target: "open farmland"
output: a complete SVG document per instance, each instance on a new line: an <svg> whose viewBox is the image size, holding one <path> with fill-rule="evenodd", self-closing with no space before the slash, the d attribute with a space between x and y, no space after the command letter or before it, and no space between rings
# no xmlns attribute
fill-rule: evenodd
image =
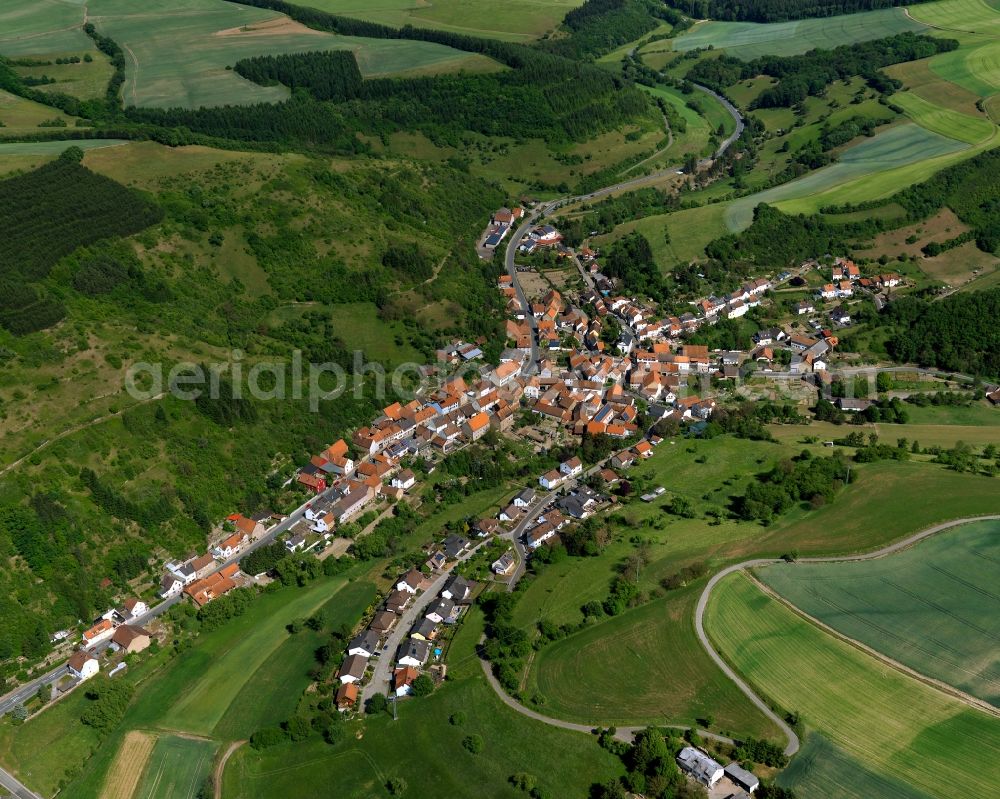
<svg viewBox="0 0 1000 799"><path fill-rule="evenodd" d="M806 564L782 564L760 570L760 579L799 608L848 637L857 640L922 673L1000 707L1000 659L996 653L1000 639L994 623L1000 616L1000 595L995 590L1000 581L1000 521L983 521L946 531L906 551L877 560L848 563Z"/></svg>
<svg viewBox="0 0 1000 799"><path fill-rule="evenodd" d="M142 777L154 748L157 744L157 737L150 733L138 731L130 731L124 738L109 772L100 799L132 799Z"/></svg>
<svg viewBox="0 0 1000 799"><path fill-rule="evenodd" d="M783 201L808 200L809 205L823 206L827 201L816 202L816 196L848 183L864 192L864 196L853 195L856 201L881 197L907 185L903 182L885 178L895 168L924 163L930 159L958 152L966 148L963 143L931 131L915 124L905 124L887 130L844 151L839 161L791 182L736 200L729 204L725 212L726 227L732 232L743 230L753 221L753 209L760 203L777 204Z"/></svg>
<svg viewBox="0 0 1000 799"><path fill-rule="evenodd" d="M557 28L567 12L582 4L583 0L512 0L500 6L487 0L380 0L303 0L302 4L337 14L364 19L397 27L408 25L433 28L501 39L524 41L537 38Z"/></svg>
<svg viewBox="0 0 1000 799"><path fill-rule="evenodd" d="M127 64L123 98L127 104L160 107L184 106L191 107L273 101L288 98L288 90L282 86L261 87L226 69L237 60L254 55L345 49L354 51L363 75L374 76L415 72L489 69L497 66L488 59L429 42L370 39L338 36L311 30L275 12L214 0L149 0L140 6L125 0L93 0L87 6L88 17L102 33L116 40L126 52ZM73 50L91 50L94 43L79 30L79 42L51 42L44 37L21 39L9 48L0 38L0 53L34 55ZM64 3L51 3L74 11L74 17L53 16L47 19L51 30L63 25L83 24L83 7ZM32 7L34 0L14 0L16 8Z"/></svg>
<svg viewBox="0 0 1000 799"><path fill-rule="evenodd" d="M149 759L144 778L135 799L195 799L205 779L209 774L214 753L217 746L215 742L196 738L168 735L158 738Z"/></svg>
<svg viewBox="0 0 1000 799"><path fill-rule="evenodd" d="M780 709L798 712L805 727L820 733L847 754L866 764L873 772L898 779L924 793L943 799L957 799L990 794L1000 777L1000 719L968 707L949 696L899 672L826 633L766 594L744 573L736 573L720 582L711 596L705 624L716 646L733 667ZM836 786L830 786L831 795L836 797Z"/></svg>
<svg viewBox="0 0 1000 799"><path fill-rule="evenodd" d="M748 61L764 55L788 56L800 54L816 48L828 49L838 46L890 36L907 31L923 31L926 26L908 17L903 8L888 8L867 12L830 17L813 18L777 23L768 23L709 21L697 25L674 40L674 50L685 51L708 47L725 50L728 55Z"/></svg>
<svg viewBox="0 0 1000 799"><path fill-rule="evenodd" d="M783 787L794 790L799 797L827 797L831 799L871 799L875 797L892 797L896 799L933 799L930 795L918 790L891 776L878 773L868 768L864 763L840 749L818 733L810 732L800 750L792 760L789 766L778 775L776 782Z"/></svg>
<svg viewBox="0 0 1000 799"><path fill-rule="evenodd" d="M68 2L63 0L5 0L0 7L0 55L17 56L93 49L93 42L82 30L86 7L81 3Z"/></svg>

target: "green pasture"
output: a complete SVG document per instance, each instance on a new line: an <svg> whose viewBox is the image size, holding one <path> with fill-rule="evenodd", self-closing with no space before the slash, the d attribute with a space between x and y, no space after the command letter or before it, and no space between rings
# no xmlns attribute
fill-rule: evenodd
<svg viewBox="0 0 1000 799"><path fill-rule="evenodd" d="M168 735L158 737L146 766L144 775L135 799L196 799L203 782L210 772L217 743L207 740Z"/></svg>
<svg viewBox="0 0 1000 799"><path fill-rule="evenodd" d="M897 778L907 785L939 799L964 799L970 796L989 795L1000 778L1000 719L970 708L957 700L901 673L829 635L766 594L746 575L738 572L721 581L713 592L706 615L706 626L712 640L732 666L780 709L798 712L805 728L818 732L851 757L863 763L876 774Z"/></svg>
<svg viewBox="0 0 1000 799"><path fill-rule="evenodd" d="M93 42L82 30L86 8L83 4L61 0L6 0L0 6L0 55L14 57L44 53L92 50Z"/></svg>
<svg viewBox="0 0 1000 799"><path fill-rule="evenodd" d="M800 54L818 48L826 49L893 35L906 31L923 31L927 26L907 17L903 8L887 8L873 11L831 17L807 19L765 24L758 23L709 21L700 23L674 40L674 50L684 51L711 46L725 51L729 55L748 61L764 55L788 56Z"/></svg>
<svg viewBox="0 0 1000 799"><path fill-rule="evenodd" d="M827 799L871 799L875 797L892 797L896 799L933 799L930 795L920 791L892 776L878 773L870 769L862 762L848 754L819 734L811 731L789 766L778 775L776 782L781 786L795 791L797 796L808 797L823 797Z"/></svg>
<svg viewBox="0 0 1000 799"><path fill-rule="evenodd" d="M0 763L27 785L46 796L54 795L65 774L82 768L101 741L100 737L94 729L81 723L79 717L89 703L82 691L75 691L24 724L14 725L8 715L0 723Z"/></svg>
<svg viewBox="0 0 1000 799"><path fill-rule="evenodd" d="M984 521L946 531L907 550L885 558L850 563L782 564L759 570L760 579L800 609L848 637L858 641L915 670L995 705L1000 705L1000 665L994 621L1000 617L1000 595L995 591L1000 582L1000 522Z"/></svg>
<svg viewBox="0 0 1000 799"><path fill-rule="evenodd" d="M435 0L429 3L422 0L305 0L301 4L338 14L360 18L396 27L407 25L433 28L507 40L532 40L558 27L567 12L582 4L582 0L512 0L500 6L487 0Z"/></svg>
<svg viewBox="0 0 1000 799"><path fill-rule="evenodd" d="M997 512L996 485L992 478L958 473L927 462L912 461L861 465L852 470L852 483L832 502L816 510L794 509L773 525L759 531L745 546L733 548L725 554L733 558L745 558L761 553L778 555L794 550L803 555L827 555L866 552L935 524L952 519ZM830 452L820 444L806 445L796 442L796 451L811 447L814 454ZM820 429L811 432L828 439ZM795 435L789 441L800 442L802 437ZM771 427L777 436L782 427ZM887 432L885 439L894 443Z"/></svg>
<svg viewBox="0 0 1000 799"><path fill-rule="evenodd" d="M713 716L713 729L780 740L780 733L715 666L697 640L691 620L703 580L693 586L673 592L625 614L600 621L578 633L545 646L534 656L525 693L529 696L539 695L543 700L542 711L556 717L587 724L696 724L695 719Z"/></svg>
<svg viewBox="0 0 1000 799"><path fill-rule="evenodd" d="M924 407L907 405L910 426L921 425L951 425L985 427L991 427L1000 426L1000 410L983 401L967 407L957 406L928 406ZM972 435L964 439L971 442L977 439L977 435ZM982 433L982 430L974 431L970 429L970 432Z"/></svg>
<svg viewBox="0 0 1000 799"><path fill-rule="evenodd" d="M333 595L344 589L345 581L320 580L304 589L263 596L251 612L231 621L223 628L208 635L168 673L155 683L143 710L155 712L160 727L210 736L244 688L271 657L287 641L285 626L294 619L308 617L330 601ZM344 620L350 622L367 604L373 596L372 587L360 583L350 585L347 597L334 602ZM257 680L269 678L262 671ZM348 606L356 613L347 613Z"/></svg>
<svg viewBox="0 0 1000 799"><path fill-rule="evenodd" d="M650 242L656 263L663 271L668 271L678 264L704 258L704 248L711 241L727 233L724 221L726 206L720 203L680 211L669 214L651 216L617 226L612 234L595 238L594 242L599 245L605 245L635 230L641 232ZM669 243L665 238L669 233Z"/></svg>
<svg viewBox="0 0 1000 799"><path fill-rule="evenodd" d="M181 9L173 0L150 0L139 7L125 0L91 0L88 15L100 31L116 40L127 51L127 79L122 91L125 104L158 107L196 107L226 104L277 101L290 96L287 88L279 86L257 86L226 69L241 58L257 55L348 49L354 51L363 75L375 77L415 70L482 68L483 58L429 42L357 38L332 35L308 29L272 11L213 0L183 0Z"/></svg>
<svg viewBox="0 0 1000 799"><path fill-rule="evenodd" d="M104 98L113 70L108 57L93 48L85 52L80 51L48 54L42 60L47 60L53 63L40 66L16 67L16 71L20 76L39 78L44 76L56 82L38 86L39 91L66 94L83 99ZM78 63L54 64L57 58L75 56L82 59L87 54L93 59L89 62L82 60Z"/></svg>

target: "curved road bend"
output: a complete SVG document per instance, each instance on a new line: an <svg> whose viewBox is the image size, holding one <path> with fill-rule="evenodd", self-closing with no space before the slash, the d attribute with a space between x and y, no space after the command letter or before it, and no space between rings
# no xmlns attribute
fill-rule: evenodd
<svg viewBox="0 0 1000 799"><path fill-rule="evenodd" d="M506 693L493 674L489 661L479 658L485 677L503 703L520 714L553 727L590 734L602 725L588 725L571 722L546 716L528 708ZM616 726L615 738L627 742L631 742L637 733L651 726L662 726L670 729L685 730L691 729L682 725L661 725L651 724L638 726ZM695 729L700 736L724 743L733 744L733 739L703 730Z"/></svg>
<svg viewBox="0 0 1000 799"><path fill-rule="evenodd" d="M704 615L712 591L723 578L735 572L750 568L784 562L780 559L761 558L744 561L725 568L711 578L700 596L695 612L695 631L702 646L717 665L762 712L783 731L788 739L785 754L791 756L799 750L799 740L794 730L767 705L739 675L732 669L711 644L704 628ZM796 563L825 563L873 560L901 551L933 535L950 528L968 523L987 520L1000 520L1000 515L974 516L940 523L872 552L841 556L801 558Z"/></svg>
<svg viewBox="0 0 1000 799"><path fill-rule="evenodd" d="M726 674L763 714L783 731L789 741L784 751L789 757L799 750L799 739L794 730L768 706L726 662L712 646L704 629L704 615L712 590L726 576L740 570L783 562L775 557L748 560L727 567L712 577L701 594L696 608L695 627L700 643L719 668ZM986 520L1000 520L999 514L958 519L938 524L872 552L844 556L805 558L799 559L796 563L819 563L860 561L876 559L901 551L932 535L959 525ZM546 716L523 705L508 694L493 675L490 662L480 657L481 667L490 686L505 705L526 717L558 728L590 734L599 724L586 725ZM630 742L644 726L619 726L615 737ZM699 729L698 735L726 743L733 743L732 739ZM688 729L681 725L666 725L673 729Z"/></svg>
<svg viewBox="0 0 1000 799"><path fill-rule="evenodd" d="M639 187L676 172L680 165L674 165L654 172L607 186L586 194L559 198L543 204L527 215L511 236L505 252L505 268L512 280L519 303L532 332L531 360L524 374L534 374L540 359L540 352L537 343L537 323L531 311L530 305L520 283L515 265L516 252L524 237L533 225L567 204L598 199L612 193ZM736 124L734 132L722 142L712 158L718 159L738 139L745 127L744 119L738 109L725 98L705 86L694 84L696 89L717 99L733 118Z"/></svg>

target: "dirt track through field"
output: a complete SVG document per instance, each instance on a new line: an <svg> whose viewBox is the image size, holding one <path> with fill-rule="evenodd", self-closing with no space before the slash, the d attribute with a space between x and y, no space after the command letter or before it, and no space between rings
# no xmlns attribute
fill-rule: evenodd
<svg viewBox="0 0 1000 799"><path fill-rule="evenodd" d="M125 737L108 772L99 799L131 799L135 793L156 742L156 736L150 733L131 730Z"/></svg>

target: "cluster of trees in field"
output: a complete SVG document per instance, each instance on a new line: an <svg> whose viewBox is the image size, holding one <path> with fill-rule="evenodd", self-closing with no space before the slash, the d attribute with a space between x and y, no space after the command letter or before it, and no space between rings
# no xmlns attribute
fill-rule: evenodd
<svg viewBox="0 0 1000 799"><path fill-rule="evenodd" d="M841 487L848 482L849 466L843 458L835 455L827 458L814 457L805 449L799 456L792 460L783 461L748 485L743 495L735 498L734 509L738 516L745 520L761 521L767 524L794 506L796 502L807 501L814 507L819 507L830 501Z"/></svg>
<svg viewBox="0 0 1000 799"><path fill-rule="evenodd" d="M583 58L599 56L629 42L637 40L663 22L671 23L676 30L690 26L691 22L680 12L655 0L588 0L583 5L568 12L564 18L563 26L571 35L543 40L542 45L546 50L572 58Z"/></svg>
<svg viewBox="0 0 1000 799"><path fill-rule="evenodd" d="M940 171L926 181L904 189L885 202L897 202L905 208L909 219L916 220L928 217L944 206L951 208L961 220L972 228L977 246L985 252L1000 252L1000 152L989 150L973 158Z"/></svg>
<svg viewBox="0 0 1000 799"><path fill-rule="evenodd" d="M906 32L889 37L839 46L830 50L816 49L800 55L786 56L766 55L746 62L727 55L697 61L686 74L687 79L710 87L721 92L739 81L765 74L779 80L777 85L764 90L752 104L753 108L790 107L810 96L821 95L833 81L860 75L876 90L884 94L890 94L901 85L880 71L882 67L924 58L956 49L958 44L957 40L937 38Z"/></svg>
<svg viewBox="0 0 1000 799"><path fill-rule="evenodd" d="M880 317L880 322L892 328L892 334L885 344L894 360L977 375L990 376L1000 375L1000 287L967 293L957 293L936 302L910 296L901 298L889 305Z"/></svg>
<svg viewBox="0 0 1000 799"><path fill-rule="evenodd" d="M764 23L785 21L813 17L825 17L894 7L904 5L898 0L755 0L749 3L736 0L669 0L671 5L698 19L712 19L732 21L747 21ZM915 2L925 2L928 0L915 0Z"/></svg>
<svg viewBox="0 0 1000 799"><path fill-rule="evenodd" d="M0 245L0 324L15 333L22 334L47 327L64 317L63 305L38 285L59 259L81 246L110 236L131 234L159 221L163 214L156 205L112 180L89 171L78 162L83 152L71 147L63 156L33 171L0 181L0 228L5 232Z"/></svg>
<svg viewBox="0 0 1000 799"><path fill-rule="evenodd" d="M780 266L792 264L821 253L847 255L847 243L845 239L852 231L846 227L828 223L819 216L787 215L768 205L762 204L755 207L753 223L741 234L729 234L714 240L706 246L706 255L724 264L733 264L741 261L761 265Z"/></svg>
<svg viewBox="0 0 1000 799"><path fill-rule="evenodd" d="M233 66L234 71L245 78L261 85L271 85L282 84L293 90L306 87L318 100L331 100L339 102L361 96L363 78L353 52L349 50L336 51L320 51L291 55L257 56L239 60Z"/></svg>
<svg viewBox="0 0 1000 799"><path fill-rule="evenodd" d="M602 270L607 276L620 280L633 292L664 302L669 297L669 287L655 262L651 245L643 234L635 231L616 241L605 257Z"/></svg>

